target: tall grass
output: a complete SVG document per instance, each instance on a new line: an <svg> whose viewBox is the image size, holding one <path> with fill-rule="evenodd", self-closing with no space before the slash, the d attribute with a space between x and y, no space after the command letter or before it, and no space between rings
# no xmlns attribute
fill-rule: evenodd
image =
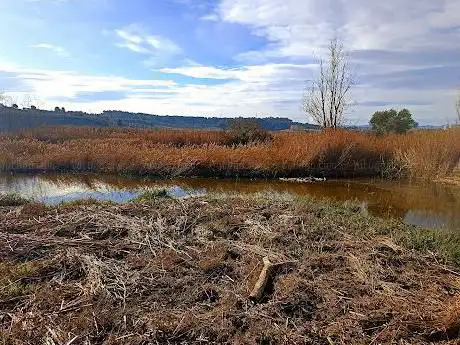
<svg viewBox="0 0 460 345"><path fill-rule="evenodd" d="M0 136L0 164L7 170L23 169L70 170L166 175L253 176L303 176L307 175L334 176L363 176L412 177L422 179L434 179L452 175L458 167L460 156L460 129L429 131L417 131L402 135L377 136L371 133L364 133L341 130L334 130L319 132L286 132L274 133L272 142L235 146L228 146L226 133L221 131L171 130L102 129L62 127L31 130L15 135Z"/></svg>

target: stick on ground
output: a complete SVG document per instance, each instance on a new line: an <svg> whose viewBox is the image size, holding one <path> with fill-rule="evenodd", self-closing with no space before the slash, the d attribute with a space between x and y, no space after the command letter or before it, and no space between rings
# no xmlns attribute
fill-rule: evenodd
<svg viewBox="0 0 460 345"><path fill-rule="evenodd" d="M264 257L263 259L263 263L264 265L257 281L250 295L249 296L249 300L254 303L258 302L262 297L268 280L272 269L274 265L271 263L268 257Z"/></svg>

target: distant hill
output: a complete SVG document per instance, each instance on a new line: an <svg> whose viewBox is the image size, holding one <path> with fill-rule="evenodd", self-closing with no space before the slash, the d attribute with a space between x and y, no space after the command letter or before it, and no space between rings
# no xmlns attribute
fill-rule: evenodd
<svg viewBox="0 0 460 345"><path fill-rule="evenodd" d="M223 129L227 127L230 118L204 117L180 116L165 116L117 111L105 111L100 114L91 114L83 112L63 111L52 111L29 109L19 109L0 106L0 132L5 131L16 131L22 129L44 126L58 126L62 125L71 126L108 127L141 128L182 128L205 129ZM300 129L318 129L317 125L299 123L286 118L281 118L269 117L257 119L266 130L276 131L285 130L293 128Z"/></svg>

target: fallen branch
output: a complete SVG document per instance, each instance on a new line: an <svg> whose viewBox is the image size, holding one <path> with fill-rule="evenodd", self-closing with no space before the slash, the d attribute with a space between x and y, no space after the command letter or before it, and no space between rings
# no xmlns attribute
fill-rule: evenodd
<svg viewBox="0 0 460 345"><path fill-rule="evenodd" d="M252 291L249 296L249 300L254 303L258 302L262 297L267 283L272 269L274 266L270 261L268 257L264 257L263 259L263 263L264 265L257 281Z"/></svg>
<svg viewBox="0 0 460 345"><path fill-rule="evenodd" d="M298 261L285 261L275 264L271 262L266 255L263 259L263 263L264 265L257 281L252 291L249 296L249 301L255 304L262 298L264 292L269 278L274 268L278 268L284 265L296 264Z"/></svg>

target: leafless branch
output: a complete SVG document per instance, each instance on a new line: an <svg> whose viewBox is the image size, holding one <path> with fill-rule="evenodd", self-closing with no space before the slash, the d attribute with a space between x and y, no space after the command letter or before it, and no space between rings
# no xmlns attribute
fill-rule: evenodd
<svg viewBox="0 0 460 345"><path fill-rule="evenodd" d="M14 99L9 95L7 95L4 91L0 90L0 105L7 106L7 107L12 106L13 102L14 104Z"/></svg>
<svg viewBox="0 0 460 345"><path fill-rule="evenodd" d="M325 128L336 128L343 124L346 110L350 104L349 97L353 83L353 78L346 54L341 43L336 39L331 41L329 48L329 55L327 60L321 58L319 61L319 74L317 78L313 80L311 84L306 90L303 105L304 112L315 122L319 125Z"/></svg>
<svg viewBox="0 0 460 345"><path fill-rule="evenodd" d="M460 88L457 95L456 103L455 101L455 106L457 114L457 120L460 125Z"/></svg>

